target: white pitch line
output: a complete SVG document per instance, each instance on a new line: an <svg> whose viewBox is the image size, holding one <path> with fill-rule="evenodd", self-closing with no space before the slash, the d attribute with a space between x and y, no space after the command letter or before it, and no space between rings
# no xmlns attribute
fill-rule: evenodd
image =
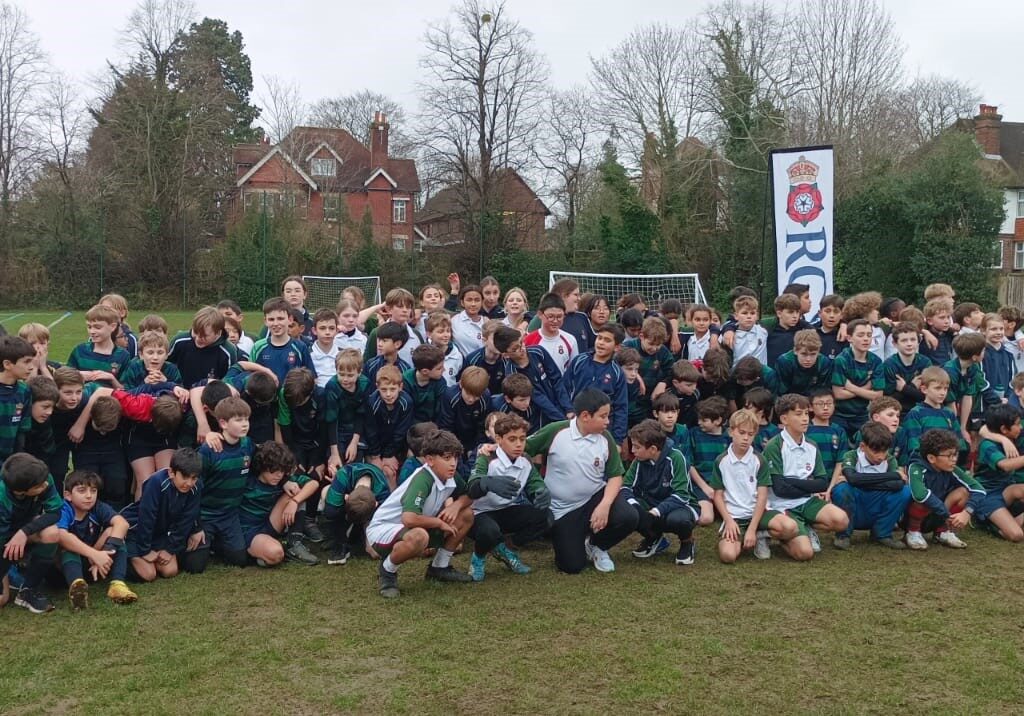
<svg viewBox="0 0 1024 716"><path fill-rule="evenodd" d="M72 312L67 312L53 322L48 325L48 328L51 329L58 324L68 317L72 315Z"/></svg>
<svg viewBox="0 0 1024 716"><path fill-rule="evenodd" d="M26 314L22 313L18 313L7 316L0 318L0 321L9 321L19 317Z"/></svg>

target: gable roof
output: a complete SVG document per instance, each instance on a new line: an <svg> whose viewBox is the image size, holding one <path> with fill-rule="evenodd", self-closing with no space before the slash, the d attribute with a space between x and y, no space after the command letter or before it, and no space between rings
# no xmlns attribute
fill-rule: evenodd
<svg viewBox="0 0 1024 716"><path fill-rule="evenodd" d="M1000 125L1000 151L998 156L984 154L982 161L987 170L991 172L997 179L1007 187L1024 186L1024 122L1010 122L1002 121ZM954 128L974 134L975 130L975 121L971 118L961 118L954 124Z"/></svg>
<svg viewBox="0 0 1024 716"><path fill-rule="evenodd" d="M317 185L286 152L282 150L280 145L275 145L266 155L255 164L241 177L236 182L236 187L241 187L251 179L253 175L271 159L274 155L280 155L304 181L308 183L313 190L317 190Z"/></svg>
<svg viewBox="0 0 1024 716"><path fill-rule="evenodd" d="M428 199L417 213L417 223L431 221L459 214L468 209L466 202L474 203L476 197L467 197L466 190L458 186L450 186L441 190ZM518 208L525 209L527 203L530 204L529 211L547 216L552 213L519 173L512 169L503 169L496 172L496 189L505 201L523 200Z"/></svg>
<svg viewBox="0 0 1024 716"><path fill-rule="evenodd" d="M332 147L325 141L321 141L306 157L304 161L308 162L322 149L327 149L330 154L336 159L339 165L344 163L344 161Z"/></svg>

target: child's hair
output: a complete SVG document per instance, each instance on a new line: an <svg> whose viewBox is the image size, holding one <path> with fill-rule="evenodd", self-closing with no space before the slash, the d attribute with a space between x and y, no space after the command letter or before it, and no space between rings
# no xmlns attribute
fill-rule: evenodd
<svg viewBox="0 0 1024 716"><path fill-rule="evenodd" d="M351 285L343 289L341 295L343 301L346 293L351 297L347 300L351 300L356 306L358 311L363 309L366 305L365 293L356 285ZM341 310L339 306L339 314Z"/></svg>
<svg viewBox="0 0 1024 716"><path fill-rule="evenodd" d="M587 388L578 393L573 401L573 409L576 414L580 415L585 412L593 415L605 406L610 405L610 397L603 392L595 388Z"/></svg>
<svg viewBox="0 0 1024 716"><path fill-rule="evenodd" d="M793 393L788 393L778 398L775 404L775 410L776 416L780 418L785 415L796 410L810 410L810 402L806 396Z"/></svg>
<svg viewBox="0 0 1024 716"><path fill-rule="evenodd" d="M1015 328L1020 326L1021 320L1021 312L1015 306L1003 305L998 310L998 314L1002 317L1004 321L1014 323Z"/></svg>
<svg viewBox="0 0 1024 716"><path fill-rule="evenodd" d="M642 337L653 343L664 345L668 340L668 334L663 319L659 317L653 316L645 319L642 324L641 333Z"/></svg>
<svg viewBox="0 0 1024 716"><path fill-rule="evenodd" d="M74 488L80 486L91 487L101 491L103 483L101 476L95 472L83 469L81 470L74 470L65 477L63 487L65 493L69 493L73 492Z"/></svg>
<svg viewBox="0 0 1024 716"><path fill-rule="evenodd" d="M262 311L265 316L273 312L283 312L291 317L291 303L279 296L267 299L263 304Z"/></svg>
<svg viewBox="0 0 1024 716"><path fill-rule="evenodd" d="M931 429L924 432L919 443L919 453L923 459L927 460L928 456L938 456L940 452L958 451L959 447L959 439L957 435L951 431L943 429Z"/></svg>
<svg viewBox="0 0 1024 716"><path fill-rule="evenodd" d="M674 363L672 369L672 382L698 383L701 377L700 372L689 360L681 359Z"/></svg>
<svg viewBox="0 0 1024 716"><path fill-rule="evenodd" d="M177 398L171 394L163 394L156 399L150 411L150 418L154 429L162 435L167 436L176 435L183 418L183 409Z"/></svg>
<svg viewBox="0 0 1024 716"><path fill-rule="evenodd" d="M992 312L984 314L982 322L980 327L983 331L988 329L991 324L996 322L1005 323L1003 317L999 313Z"/></svg>
<svg viewBox="0 0 1024 716"><path fill-rule="evenodd" d="M882 301L882 297L880 293L876 291L869 291L856 294L845 300L842 312L842 320L849 322L856 319L868 319L872 312L880 310Z"/></svg>
<svg viewBox="0 0 1024 716"><path fill-rule="evenodd" d="M50 338L50 333L48 328L43 324L35 322L30 322L21 326L18 331L18 337L19 337L30 343L38 343L49 342Z"/></svg>
<svg viewBox="0 0 1024 716"><path fill-rule="evenodd" d="M756 414L752 411L746 408L742 408L734 412L729 419L729 425L730 429L745 427L756 433L760 428L760 422Z"/></svg>
<svg viewBox="0 0 1024 716"><path fill-rule="evenodd" d="M529 304L527 295L524 289L517 287L512 287L506 291L504 296L504 300L507 300L510 294L517 293L521 296L523 301L524 311L528 310Z"/></svg>
<svg viewBox="0 0 1024 716"><path fill-rule="evenodd" d="M335 366L338 373L344 372L349 373L353 372L357 373L361 372L363 365L363 360L362 353L356 349L342 349L338 354L335 360Z"/></svg>
<svg viewBox="0 0 1024 716"><path fill-rule="evenodd" d="M986 346L986 341L983 335L979 333L965 333L955 337L952 344L954 351L959 359L964 360L968 360L981 354L984 350Z"/></svg>
<svg viewBox="0 0 1024 716"><path fill-rule="evenodd" d="M418 371L421 370L432 370L444 363L444 352L439 347L429 344L421 344L414 349L411 355L414 369Z"/></svg>
<svg viewBox="0 0 1024 716"><path fill-rule="evenodd" d="M381 387L387 385L402 385L402 377L401 372L397 366L389 365L385 365L376 373L376 386Z"/></svg>
<svg viewBox="0 0 1024 716"><path fill-rule="evenodd" d="M812 390L810 393L810 399L812 402L818 398L829 398L835 401L833 393L830 387L822 386Z"/></svg>
<svg viewBox="0 0 1024 716"><path fill-rule="evenodd" d="M801 301L800 296L795 294L786 292L778 296L774 302L774 309L777 313L783 311L799 311L801 307Z"/></svg>
<svg viewBox="0 0 1024 716"><path fill-rule="evenodd" d="M352 310L358 314L361 309L357 303L350 299L340 298L335 308L335 314L338 315L347 310Z"/></svg>
<svg viewBox="0 0 1024 716"><path fill-rule="evenodd" d="M287 373L282 385L282 392L286 403L290 408L294 408L306 402L313 393L316 387L316 380L312 372L306 368L294 368Z"/></svg>
<svg viewBox="0 0 1024 716"><path fill-rule="evenodd" d="M408 339L408 332L406 327L397 323L391 322L387 322L377 328L376 333L376 338L380 340L391 340L396 343L399 349L404 346Z"/></svg>
<svg viewBox="0 0 1024 716"><path fill-rule="evenodd" d="M140 334L150 331L154 331L162 333L167 336L169 332L169 326L166 320L162 317L156 314L146 314L138 324L138 330Z"/></svg>
<svg viewBox="0 0 1024 716"><path fill-rule="evenodd" d="M435 290L439 292L443 298L445 294L444 289L437 283L429 283L422 286L418 293L417 298L419 301L420 305L422 305L425 293L429 290Z"/></svg>
<svg viewBox="0 0 1024 716"><path fill-rule="evenodd" d="M263 372L251 372L245 383L245 393L256 402L262 405L270 404L277 395L277 385L273 376Z"/></svg>
<svg viewBox="0 0 1024 716"><path fill-rule="evenodd" d="M300 325L304 325L305 318L302 310L290 306L288 310L288 314L291 322Z"/></svg>
<svg viewBox="0 0 1024 716"><path fill-rule="evenodd" d="M428 315L425 323L425 327L428 334L441 327L446 326L451 327L451 321L450 317L445 311L437 310Z"/></svg>
<svg viewBox="0 0 1024 716"><path fill-rule="evenodd" d="M786 294L793 295L799 298L810 291L810 288L809 284L795 282L787 285L781 293Z"/></svg>
<svg viewBox="0 0 1024 716"><path fill-rule="evenodd" d="M74 385L84 386L85 382L79 370L67 366L63 366L53 371L54 381L59 389L65 386ZM0 339L0 351L2 353L3 339Z"/></svg>
<svg viewBox="0 0 1024 716"><path fill-rule="evenodd" d="M921 309L913 306L909 306L900 311L899 320L902 323L909 323L915 326L919 335L924 328L926 324L925 316Z"/></svg>
<svg viewBox="0 0 1024 716"><path fill-rule="evenodd" d="M532 383L527 376L520 373L513 373L503 379L501 386L503 396L507 399L512 399L532 396L534 388Z"/></svg>
<svg viewBox="0 0 1024 716"><path fill-rule="evenodd" d="M489 337L493 336L498 328L502 327L511 328L503 324L501 319L487 319L481 329L481 338L486 341Z"/></svg>
<svg viewBox="0 0 1024 716"><path fill-rule="evenodd" d="M634 308L642 304L646 305L645 299L639 293L628 293L621 296L617 302L616 306L617 314Z"/></svg>
<svg viewBox="0 0 1024 716"><path fill-rule="evenodd" d="M467 284L469 285L462 286L458 294L458 299L461 305L465 296L470 293L476 293L482 298L482 290L480 286L476 284Z"/></svg>
<svg viewBox="0 0 1024 716"><path fill-rule="evenodd" d="M222 310L226 309L240 315L242 314L242 310L239 304L235 301L231 299L223 299L217 303L216 307L218 310Z"/></svg>
<svg viewBox="0 0 1024 716"><path fill-rule="evenodd" d="M403 288L393 288L385 295L385 305L390 308L393 307L399 307L411 309L415 308L415 300L412 294L407 290Z"/></svg>
<svg viewBox="0 0 1024 716"><path fill-rule="evenodd" d="M880 308L881 317L897 321L898 315L906 305L902 299L889 296L883 301Z"/></svg>
<svg viewBox="0 0 1024 716"><path fill-rule="evenodd" d="M742 383L749 384L761 378L763 374L763 367L760 361L754 356L745 356L735 363L731 376L738 383Z"/></svg>
<svg viewBox="0 0 1024 716"><path fill-rule="evenodd" d="M484 277L480 280L479 285L481 289L491 285L496 286L500 289L500 285L496 278L489 275Z"/></svg>
<svg viewBox="0 0 1024 716"><path fill-rule="evenodd" d="M551 286L550 291L563 298L569 295L575 291L579 290L579 284L575 280L566 278L558 280Z"/></svg>
<svg viewBox="0 0 1024 716"><path fill-rule="evenodd" d="M857 328L864 327L868 327L873 333L873 328L870 322L865 318L856 318L851 320L847 324L847 335L851 337Z"/></svg>
<svg viewBox="0 0 1024 716"><path fill-rule="evenodd" d="M1000 434L1002 428L1011 428L1020 421L1020 413L1016 408L1008 404L999 403L986 408L984 415L984 419L985 425L989 430L998 435Z"/></svg>
<svg viewBox="0 0 1024 716"><path fill-rule="evenodd" d="M954 322L961 326L964 325L964 320L975 312L979 312L982 310L979 304L971 302L964 302L954 307L953 318Z"/></svg>
<svg viewBox="0 0 1024 716"><path fill-rule="evenodd" d="M751 310L756 313L759 309L759 305L758 301L755 297L743 295L738 297L732 304L734 313L738 313L743 310Z"/></svg>
<svg viewBox="0 0 1024 716"><path fill-rule="evenodd" d="M699 402L696 407L698 418L701 419L720 420L724 422L727 418L729 414L729 405L725 398L718 396L713 396Z"/></svg>
<svg viewBox="0 0 1024 716"><path fill-rule="evenodd" d="M224 327L224 317L214 306L204 306L195 313L191 325L191 330L197 333L202 334L209 330L217 334L223 333Z"/></svg>
<svg viewBox="0 0 1024 716"><path fill-rule="evenodd" d="M764 418L771 422L774 399L772 392L765 388L758 387L746 391L743 396L743 407L760 411Z"/></svg>
<svg viewBox="0 0 1024 716"><path fill-rule="evenodd" d="M1010 386L1014 391L1018 391L1024 388L1024 372L1019 372L1014 375L1010 382Z"/></svg>
<svg viewBox="0 0 1024 716"><path fill-rule="evenodd" d="M140 353L144 348L151 347L162 347L165 352L169 349L169 345L167 337L164 333L150 330L142 333L138 339L138 348Z"/></svg>
<svg viewBox="0 0 1024 716"><path fill-rule="evenodd" d="M25 340L19 337L7 335L8 336L0 336L0 370L4 362L16 363L17 361L27 357L34 357L36 353L35 349Z"/></svg>
<svg viewBox="0 0 1024 716"><path fill-rule="evenodd" d="M500 416L506 414L499 411L493 411L486 414L484 421L484 430L489 436L493 431L493 427L496 421Z"/></svg>
<svg viewBox="0 0 1024 716"><path fill-rule="evenodd" d="M944 369L938 366L930 366L922 371L920 375L920 383L923 388L933 383L938 383L947 386L950 384L950 376Z"/></svg>
<svg viewBox="0 0 1024 716"><path fill-rule="evenodd" d="M887 427L878 422L870 421L862 426L860 430L860 442L869 449L875 452L887 451L892 448L893 436Z"/></svg>
<svg viewBox="0 0 1024 716"><path fill-rule="evenodd" d="M308 290L303 278L299 275L289 275L282 281L281 288L282 294L285 287L288 283L293 282L298 283L301 287L304 293L308 294Z"/></svg>
<svg viewBox="0 0 1024 716"><path fill-rule="evenodd" d="M428 435L424 440L421 452L421 457L442 456L440 457L457 456L461 456L464 450L463 446L456 435L449 431L445 430L438 430Z"/></svg>
<svg viewBox="0 0 1024 716"><path fill-rule="evenodd" d="M812 329L804 329L795 333L794 337L793 346L794 352L804 351L807 352L819 352L822 347L822 341L816 330Z"/></svg>
<svg viewBox="0 0 1024 716"><path fill-rule="evenodd" d="M618 314L618 320L623 329L642 327L644 320L643 312L636 308L628 308Z"/></svg>
<svg viewBox="0 0 1024 716"><path fill-rule="evenodd" d="M704 304L694 304L689 309L687 313L688 320L692 321L693 317L696 313L707 313L710 319L712 315L712 309L708 306Z"/></svg>
<svg viewBox="0 0 1024 716"><path fill-rule="evenodd" d="M225 325L225 329L229 331L229 335L231 330L232 330L241 337L242 331L242 327L240 322L235 318L231 316L224 316Z"/></svg>
<svg viewBox="0 0 1024 716"><path fill-rule="evenodd" d="M89 309L85 315L86 321L95 322L101 322L111 324L120 325L120 316L115 309L107 305L99 304Z"/></svg>
<svg viewBox="0 0 1024 716"><path fill-rule="evenodd" d="M127 316L129 311L126 299L122 295L114 293L109 293L104 295L99 299L98 304L104 305L108 306L118 312L119 322L122 316Z"/></svg>
<svg viewBox="0 0 1024 716"><path fill-rule="evenodd" d="M841 312L844 307L846 301L840 294L828 294L823 296L819 304L819 308L830 307L839 309Z"/></svg>
<svg viewBox="0 0 1024 716"><path fill-rule="evenodd" d="M600 327L596 329L595 334L607 333L611 334L615 345L618 346L622 344L625 339L625 331L621 325L608 321Z"/></svg>
<svg viewBox="0 0 1024 716"><path fill-rule="evenodd" d="M489 376L487 372L484 368L477 366L470 366L464 369L459 379L459 384L461 388L474 397L480 398L487 389L489 382Z"/></svg>
<svg viewBox="0 0 1024 716"><path fill-rule="evenodd" d="M3 476L4 482L9 491L16 492L23 492L33 488L49 479L49 470L46 464L37 458L27 453L21 452L12 455L5 460L0 470Z"/></svg>
<svg viewBox="0 0 1024 716"><path fill-rule="evenodd" d="M941 313L947 313L952 315L954 307L952 299L944 297L930 299L925 305L923 311L926 320L932 318Z"/></svg>
<svg viewBox="0 0 1024 716"><path fill-rule="evenodd" d="M552 291L544 294L539 301L537 312L540 314L549 309L557 309L565 311L565 302L561 295Z"/></svg>
<svg viewBox="0 0 1024 716"><path fill-rule="evenodd" d="M683 313L683 305L679 299L671 298L662 301L659 307L659 312L664 316L671 315L677 317L681 316Z"/></svg>
<svg viewBox="0 0 1024 716"><path fill-rule="evenodd" d="M757 298L757 293L752 289L746 286L738 285L733 288L729 293L727 299L729 305L733 305L736 300L741 297L746 297Z"/></svg>
<svg viewBox="0 0 1024 716"><path fill-rule="evenodd" d="M930 301L937 298L947 298L951 300L955 297L955 292L950 285L943 283L934 283L926 286L924 293L924 298L926 302Z"/></svg>
<svg viewBox="0 0 1024 716"><path fill-rule="evenodd" d="M376 498L371 488L364 485L357 485L349 494L345 504L345 513L350 523L357 525L365 525L372 517L377 505Z"/></svg>
<svg viewBox="0 0 1024 716"><path fill-rule="evenodd" d="M337 313L327 308L321 308L313 315L313 322L314 326L322 322L332 322L337 323Z"/></svg>
<svg viewBox="0 0 1024 716"><path fill-rule="evenodd" d="M625 347L627 348L621 348L615 355L615 362L621 366L640 365L641 361L641 357L638 351L634 348Z"/></svg>
<svg viewBox="0 0 1024 716"><path fill-rule="evenodd" d="M91 420L96 430L106 433L116 429L120 420L122 411L121 406L117 399L110 396L102 396L97 398L92 407L91 414Z"/></svg>
<svg viewBox="0 0 1024 716"><path fill-rule="evenodd" d="M515 344L521 341L523 337L520 331L512 327L505 325L499 320L489 320L485 324L482 334L486 339L487 335L486 333L489 324L498 324L492 327L493 344L495 349L500 353L504 353Z"/></svg>
<svg viewBox="0 0 1024 716"><path fill-rule="evenodd" d="M28 381L28 386L31 390L33 403L48 401L55 403L59 400L59 390L54 380L46 376L33 376Z"/></svg>
<svg viewBox="0 0 1024 716"><path fill-rule="evenodd" d="M426 439L438 431L437 425L433 422L420 422L413 425L407 433L407 446L414 456L419 457L422 455L422 450Z"/></svg>
<svg viewBox="0 0 1024 716"><path fill-rule="evenodd" d="M665 445L667 437L659 424L656 420L647 419L632 427L629 431L629 439L633 445L643 447L655 447L661 450Z"/></svg>
<svg viewBox="0 0 1024 716"><path fill-rule="evenodd" d="M170 470L187 476L195 476L199 475L202 467L202 460L198 452L191 448L185 447L175 450L171 457L170 464Z"/></svg>
<svg viewBox="0 0 1024 716"><path fill-rule="evenodd" d="M231 387L223 381L219 380L211 380L203 387L200 398L202 406L210 412L213 413L220 402L227 398L232 397Z"/></svg>
<svg viewBox="0 0 1024 716"><path fill-rule="evenodd" d="M515 431L529 432L529 424L523 417L510 413L500 414L495 418L493 426L493 431L496 436L503 436Z"/></svg>
<svg viewBox="0 0 1024 716"><path fill-rule="evenodd" d="M602 302L608 307L608 301L604 295L595 293L589 293L582 297L581 296L580 307L580 311L589 317L593 310L595 310Z"/></svg>
<svg viewBox="0 0 1024 716"><path fill-rule="evenodd" d="M219 401L214 408L214 415L218 421L222 420L227 421L233 418L248 418L251 414L251 410L249 406L242 398L235 396L229 396Z"/></svg>
<svg viewBox="0 0 1024 716"><path fill-rule="evenodd" d="M678 412L680 406L678 397L671 392L665 391L652 401L652 410L655 414L663 412Z"/></svg>
<svg viewBox="0 0 1024 716"><path fill-rule="evenodd" d="M899 413L901 409L901 405L898 400L890 396L882 396L872 399L868 404L867 413L870 418L890 409L894 409Z"/></svg>
<svg viewBox="0 0 1024 716"><path fill-rule="evenodd" d="M918 339L920 335L920 327L912 322L906 321L899 321L893 328L890 334L894 342L898 341L900 336L908 333L913 335Z"/></svg>
<svg viewBox="0 0 1024 716"><path fill-rule="evenodd" d="M731 371L731 359L728 353L724 348L719 347L717 348L709 348L704 356L702 364L702 371L705 378L715 385L721 385L728 381Z"/></svg>
<svg viewBox="0 0 1024 716"><path fill-rule="evenodd" d="M296 466L295 457L289 448L282 443L271 440L263 443L257 448L252 459L252 473L258 476L264 473L273 472L283 472L285 480L292 474Z"/></svg>

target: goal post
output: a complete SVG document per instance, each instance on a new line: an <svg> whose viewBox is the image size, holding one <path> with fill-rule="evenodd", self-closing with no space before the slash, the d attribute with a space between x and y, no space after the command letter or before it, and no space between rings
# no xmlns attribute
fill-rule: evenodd
<svg viewBox="0 0 1024 716"><path fill-rule="evenodd" d="M563 271L549 271L549 287L563 279L572 279L579 284L581 293L596 293L604 296L613 307L620 297L629 293L636 293L642 296L651 308L656 308L661 301L672 298L680 300L684 304L706 303L706 298L698 274L604 274Z"/></svg>
<svg viewBox="0 0 1024 716"><path fill-rule="evenodd" d="M305 305L312 312L324 308L335 309L344 289L350 286L356 286L364 293L367 307L381 303L381 289L379 276L359 276L353 277L304 275L302 280L306 283L307 293Z"/></svg>

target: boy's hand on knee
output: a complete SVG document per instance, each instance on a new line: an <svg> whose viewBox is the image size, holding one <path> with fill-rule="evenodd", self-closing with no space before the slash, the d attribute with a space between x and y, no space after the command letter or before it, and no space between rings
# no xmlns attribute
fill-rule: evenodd
<svg viewBox="0 0 1024 716"><path fill-rule="evenodd" d="M951 530L959 530L967 526L970 520L971 516L968 512L962 511L951 516L947 521L947 523Z"/></svg>
<svg viewBox="0 0 1024 716"><path fill-rule="evenodd" d="M28 540L28 536L24 531L19 529L7 543L3 553L4 558L11 562L18 562L23 558L26 544Z"/></svg>
<svg viewBox="0 0 1024 716"><path fill-rule="evenodd" d="M205 532L201 530L189 536L186 547L187 551L195 551L205 543Z"/></svg>
<svg viewBox="0 0 1024 716"><path fill-rule="evenodd" d="M161 566L165 566L171 562L175 558L172 554L164 550L160 550L157 554L156 559L156 563Z"/></svg>

